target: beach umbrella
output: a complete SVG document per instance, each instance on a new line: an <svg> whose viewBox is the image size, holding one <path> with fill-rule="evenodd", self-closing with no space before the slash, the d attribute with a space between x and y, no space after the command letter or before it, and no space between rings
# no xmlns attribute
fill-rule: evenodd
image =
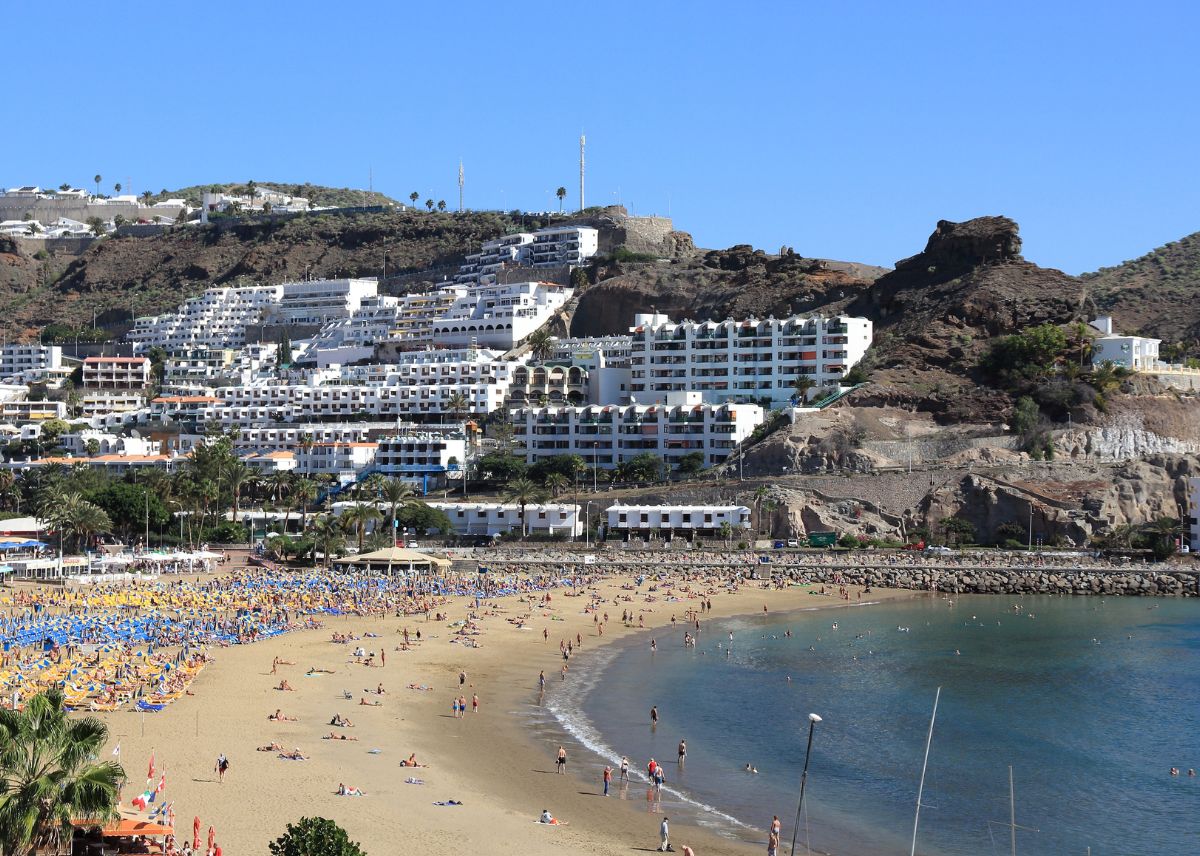
<svg viewBox="0 0 1200 856"><path fill-rule="evenodd" d="M200 833L201 823L199 817L195 815L193 825L193 850L199 850L200 846Z"/></svg>
<svg viewBox="0 0 1200 856"><path fill-rule="evenodd" d="M211 850L213 849L215 840L215 831L214 827L210 825L208 832L207 841L208 849Z"/></svg>

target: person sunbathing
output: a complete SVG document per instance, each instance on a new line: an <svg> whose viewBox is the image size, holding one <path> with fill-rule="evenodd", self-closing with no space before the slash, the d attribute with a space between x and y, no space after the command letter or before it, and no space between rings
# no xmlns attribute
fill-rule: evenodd
<svg viewBox="0 0 1200 856"><path fill-rule="evenodd" d="M423 767L428 767L431 765L418 763L415 757L415 753L411 753L409 758L400 762L400 766L412 768Z"/></svg>
<svg viewBox="0 0 1200 856"><path fill-rule="evenodd" d="M262 752L283 751L283 747L279 744L275 742L269 744L264 746L258 747L256 751Z"/></svg>
<svg viewBox="0 0 1200 856"><path fill-rule="evenodd" d="M300 749L297 747L291 753L281 752L278 757L282 759L293 760L308 760L307 756L303 755Z"/></svg>
<svg viewBox="0 0 1200 856"><path fill-rule="evenodd" d="M367 794L360 789L352 786L348 787L341 783L340 782L336 794L342 796L364 796Z"/></svg>
<svg viewBox="0 0 1200 856"><path fill-rule="evenodd" d="M315 667L311 667L306 674L310 675L315 674L334 674L335 670L317 668Z"/></svg>
<svg viewBox="0 0 1200 856"><path fill-rule="evenodd" d="M382 702L378 700L369 701L365 698L361 698L359 704L361 706L382 706Z"/></svg>
<svg viewBox="0 0 1200 856"><path fill-rule="evenodd" d="M281 680L280 684L276 688L277 690L284 691L294 691L290 684L285 680Z"/></svg>
<svg viewBox="0 0 1200 856"><path fill-rule="evenodd" d="M330 724L336 727L354 727L352 722L348 719L343 717L338 713L331 719Z"/></svg>
<svg viewBox="0 0 1200 856"><path fill-rule="evenodd" d="M345 735L340 735L332 732L328 735L322 736L322 739L329 740L352 741L358 741L357 737Z"/></svg>
<svg viewBox="0 0 1200 856"><path fill-rule="evenodd" d="M278 708L275 713L268 716L268 719L274 721L298 721L298 717L290 716L281 713L281 712Z"/></svg>

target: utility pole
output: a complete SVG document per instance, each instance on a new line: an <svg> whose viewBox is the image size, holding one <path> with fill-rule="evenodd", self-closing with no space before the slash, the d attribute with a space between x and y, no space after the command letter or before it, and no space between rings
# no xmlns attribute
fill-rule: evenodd
<svg viewBox="0 0 1200 856"><path fill-rule="evenodd" d="M581 134L579 142L580 146L579 165L579 181L580 211L582 212L585 207L585 149L586 139L585 135Z"/></svg>

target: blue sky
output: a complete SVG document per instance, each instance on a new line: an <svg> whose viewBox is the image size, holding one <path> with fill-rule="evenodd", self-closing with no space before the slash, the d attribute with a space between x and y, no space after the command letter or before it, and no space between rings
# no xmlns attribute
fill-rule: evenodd
<svg viewBox="0 0 1200 856"><path fill-rule="evenodd" d="M1195 3L1033 3L569 3L116 3L80 15L58 4L8 4L4 11L7 77L0 148L0 185L88 183L96 172L141 191L220 181L285 181L361 187L368 183L400 199L412 191L454 204L458 159L466 163L468 208L554 208L553 189L565 184L577 206L577 139L588 135L588 204L622 201L638 213L668 213L704 247L750 243L773 251L785 243L805 255L887 264L920 250L938 220L1004 213L1021 223L1026 258L1073 273L1108 266L1200 229L1195 145L1200 136L1194 39L1200 16Z"/></svg>

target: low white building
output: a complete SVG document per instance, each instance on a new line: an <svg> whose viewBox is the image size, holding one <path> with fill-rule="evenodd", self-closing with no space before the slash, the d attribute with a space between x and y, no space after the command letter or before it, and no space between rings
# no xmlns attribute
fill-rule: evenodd
<svg viewBox="0 0 1200 856"><path fill-rule="evenodd" d="M665 405L625 405L573 407L530 407L510 410L516 439L525 446L527 464L558 455L578 454L588 465L610 470L641 454L648 453L661 457L674 468L684 455L696 452L702 454L704 467L722 463L739 443L748 438L765 417L761 406L746 404L705 405L697 392L668 393Z"/></svg>
<svg viewBox="0 0 1200 856"><path fill-rule="evenodd" d="M38 371L48 369L57 369L62 367L62 347L55 345L27 344L12 344L0 347L0 379L18 377L25 378Z"/></svg>
<svg viewBox="0 0 1200 856"><path fill-rule="evenodd" d="M481 502L477 503L429 502L430 507L443 511L449 518L457 534L467 536L493 536L511 533L520 534L522 530L521 510L518 505L512 504ZM527 534L572 537L583 535L583 523L579 505L556 503L526 505L524 526Z"/></svg>
<svg viewBox="0 0 1200 856"><path fill-rule="evenodd" d="M752 528L751 508L735 505L624 505L617 503L607 509L607 536L628 537L632 535L644 537L656 532L665 537L672 535L691 538L696 536L721 537L723 524L729 524L730 537L741 537Z"/></svg>
<svg viewBox="0 0 1200 856"><path fill-rule="evenodd" d="M89 429L81 431L65 433L59 437L58 443L72 456L91 456L93 448L96 455L157 455L161 453L161 442L142 437L122 436Z"/></svg>
<svg viewBox="0 0 1200 856"><path fill-rule="evenodd" d="M415 486L423 495L446 486L449 479L459 477L466 462L466 439L461 436L455 437L429 433L420 433L386 437L379 440L374 467L375 471L387 477L400 479Z"/></svg>
<svg viewBox="0 0 1200 856"><path fill-rule="evenodd" d="M478 288L457 299L447 312L435 321L432 328L433 340L443 347L487 347L508 351L543 325L555 312L566 304L574 291L569 287L543 282L522 282L503 285L491 285Z"/></svg>
<svg viewBox="0 0 1200 856"><path fill-rule="evenodd" d="M1190 477L1188 481L1188 516L1187 521L1190 547L1193 552L1200 552L1200 477Z"/></svg>
<svg viewBox="0 0 1200 856"><path fill-rule="evenodd" d="M144 357L103 357L88 357L83 361L82 384L85 389L94 390L142 390L150 384L150 360Z"/></svg>
<svg viewBox="0 0 1200 856"><path fill-rule="evenodd" d="M365 470L373 464L379 444L368 442L334 442L332 443L319 443L298 448L295 453L296 472L305 475L333 475L342 485L353 481L359 472Z"/></svg>
<svg viewBox="0 0 1200 856"><path fill-rule="evenodd" d="M23 400L6 400L0 401L0 420L12 423L42 422L52 419L64 419L66 415L66 403L61 401L31 401Z"/></svg>
<svg viewBox="0 0 1200 856"><path fill-rule="evenodd" d="M1091 326L1102 334L1092 341L1092 365L1101 365L1107 362L1134 371L1145 371L1153 369L1159 364L1159 347L1162 340L1137 336L1119 335L1114 332L1113 319L1109 316L1102 316L1090 322Z"/></svg>

